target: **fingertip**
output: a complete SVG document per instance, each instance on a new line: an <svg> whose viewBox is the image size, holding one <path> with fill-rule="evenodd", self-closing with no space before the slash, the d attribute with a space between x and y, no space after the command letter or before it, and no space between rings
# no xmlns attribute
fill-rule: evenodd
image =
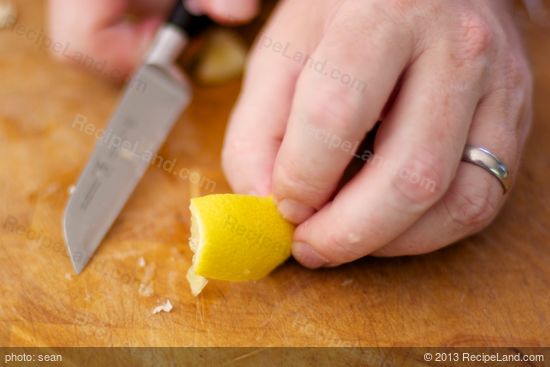
<svg viewBox="0 0 550 367"><path fill-rule="evenodd" d="M306 267L310 269L316 269L328 265L330 262L310 245L304 242L295 242L292 246L292 252L295 259L301 264Z"/></svg>
<svg viewBox="0 0 550 367"><path fill-rule="evenodd" d="M201 0L201 5L206 13L215 20L222 23L237 24L249 21L257 15L259 11L259 4L257 0Z"/></svg>
<svg viewBox="0 0 550 367"><path fill-rule="evenodd" d="M278 209L285 219L295 224L300 224L309 218L320 208L324 205L331 191L331 187L324 184L327 180L311 171L311 165L309 161L309 154L300 148L293 151L289 151L288 136L288 129L276 158L272 176L273 184L273 194L278 203ZM329 164L322 164L326 166Z"/></svg>
<svg viewBox="0 0 550 367"><path fill-rule="evenodd" d="M295 200L286 198L278 201L278 209L282 216L287 220L295 224L299 224L303 222L313 215L315 211L314 209L310 207Z"/></svg>

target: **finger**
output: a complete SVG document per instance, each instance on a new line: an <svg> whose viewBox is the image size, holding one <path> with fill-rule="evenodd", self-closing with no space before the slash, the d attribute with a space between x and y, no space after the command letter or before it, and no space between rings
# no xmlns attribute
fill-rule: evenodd
<svg viewBox="0 0 550 367"><path fill-rule="evenodd" d="M433 251L477 232L486 227L494 218L505 201L501 185L496 178L481 168L468 163L462 163L453 184L442 200L428 211L417 223L386 246L373 253L376 256L395 256L420 254ZM522 107L530 105L528 94L517 98L512 98L501 90L483 99L478 108L469 134L468 143L475 146L485 147L507 164L513 177L517 171L522 147L529 128L529 113Z"/></svg>
<svg viewBox="0 0 550 367"><path fill-rule="evenodd" d="M385 257L424 254L438 249L475 233L479 230L481 225L486 225L491 221L503 202L502 188L495 178L481 172L481 168L465 163L461 163L457 172L457 176L445 197L411 227L397 238L385 246L373 252L373 256Z"/></svg>
<svg viewBox="0 0 550 367"><path fill-rule="evenodd" d="M259 0L198 0L202 9L212 18L223 23L241 23L249 21L257 15L259 11Z"/></svg>
<svg viewBox="0 0 550 367"><path fill-rule="evenodd" d="M263 33L257 40L247 67L243 89L231 117L225 139L222 155L223 170L234 192L267 195L271 193L271 179L274 161L285 130L296 81L301 69L299 64L276 52L274 48L293 37L293 44L305 48L305 38L295 36L304 34L298 31L303 24L288 10L288 3L284 3L273 16Z"/></svg>
<svg viewBox="0 0 550 367"><path fill-rule="evenodd" d="M412 55L412 42L409 35L402 32L399 27L387 26L388 22L374 7L367 7L364 3L346 2L338 9L341 14L356 14L356 17L336 16L313 54L307 60L298 82L287 129L275 165L273 179L273 192L279 203L279 210L290 221L300 223L325 204L333 193L346 167L353 157L355 150L366 134L375 124L399 77Z"/></svg>
<svg viewBox="0 0 550 367"><path fill-rule="evenodd" d="M129 0L99 0L91 2L84 0L51 0L50 5L50 32L54 41L63 46L62 50L52 48L52 53L56 58L66 61L71 61L80 66L87 67L99 74L115 79L122 79L134 70L152 39L156 30L162 21L162 15L154 14L143 20L132 22L125 20L125 14L129 7ZM83 9L87 10L83 17Z"/></svg>
<svg viewBox="0 0 550 367"><path fill-rule="evenodd" d="M445 47L436 47L423 52L407 73L395 104L382 124L376 140L375 155L362 171L337 195L334 201L297 229L293 251L300 262L307 266L314 267L326 262L332 265L355 260L387 244L414 223L426 211L443 196L456 172L471 120L482 92L479 84L481 68L472 61L468 69L449 74L449 66L455 62ZM312 254L312 249L321 255L317 260Z"/></svg>

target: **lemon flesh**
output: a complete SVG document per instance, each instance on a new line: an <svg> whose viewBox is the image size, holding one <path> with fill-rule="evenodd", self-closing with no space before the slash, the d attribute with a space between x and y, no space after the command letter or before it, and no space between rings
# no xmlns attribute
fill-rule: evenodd
<svg viewBox="0 0 550 367"><path fill-rule="evenodd" d="M260 197L248 195L224 194L215 194L192 199L190 207L191 213L191 230L190 247L194 253L193 264L189 271L187 276L194 294L199 292L207 284L204 278L229 281L243 281L260 279L267 275L290 256L294 227L281 216L277 209L275 201L270 197Z"/></svg>

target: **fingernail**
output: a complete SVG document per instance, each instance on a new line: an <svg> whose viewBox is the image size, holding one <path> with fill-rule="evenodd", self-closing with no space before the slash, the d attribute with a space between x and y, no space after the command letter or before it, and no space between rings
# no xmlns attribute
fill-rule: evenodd
<svg viewBox="0 0 550 367"><path fill-rule="evenodd" d="M311 269L315 269L320 267L329 263L327 259L322 256L308 244L299 242L295 242L292 247L294 257L304 266Z"/></svg>
<svg viewBox="0 0 550 367"><path fill-rule="evenodd" d="M297 224L301 223L310 217L314 213L314 209L311 208L294 200L290 199L284 199L278 203L278 209L282 216L289 221Z"/></svg>

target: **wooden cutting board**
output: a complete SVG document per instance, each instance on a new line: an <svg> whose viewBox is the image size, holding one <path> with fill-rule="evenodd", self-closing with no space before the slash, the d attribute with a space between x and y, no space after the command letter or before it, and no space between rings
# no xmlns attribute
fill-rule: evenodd
<svg viewBox="0 0 550 367"><path fill-rule="evenodd" d="M515 190L500 216L487 230L452 247L425 256L390 259L368 258L333 270L308 271L291 260L263 281L244 283L211 282L200 297L192 298L184 276L192 256L187 244L189 221L188 203L191 195L230 191L220 169L219 157L226 121L239 90L239 81L216 87L196 87L194 102L178 123L160 153L172 169L151 167L90 264L80 276L74 276L61 237L61 218L70 185L75 182L95 143L97 129L104 128L120 94L121 87L50 60L39 37L44 37L44 2L18 0L20 31L2 30L0 38L0 346L284 346L499 345L534 346L550 344L550 184L550 104L550 73L546 65L550 55L550 31L524 24L533 59L536 84L535 124ZM152 309L169 298L174 307L171 313L152 314ZM87 122L88 130L73 126L75 119ZM145 282L154 293L147 297L140 284ZM137 265L140 258L145 258L146 267Z"/></svg>

